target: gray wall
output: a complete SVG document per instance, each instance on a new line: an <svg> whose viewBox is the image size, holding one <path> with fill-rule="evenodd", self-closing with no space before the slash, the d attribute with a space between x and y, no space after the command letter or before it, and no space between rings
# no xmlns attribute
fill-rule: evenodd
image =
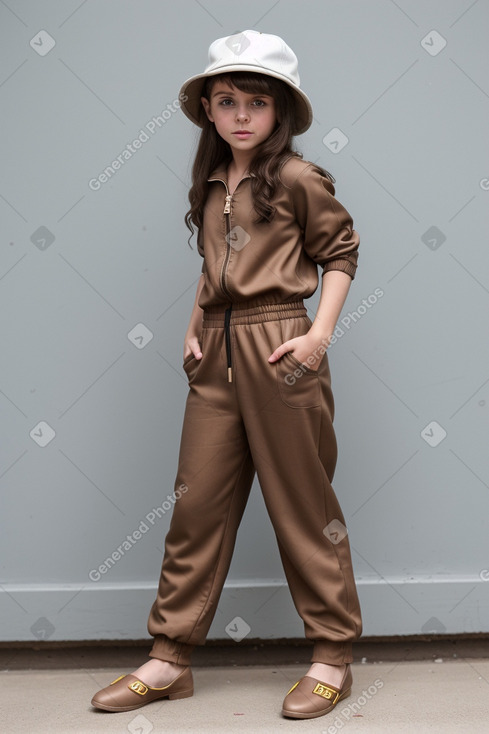
<svg viewBox="0 0 489 734"><path fill-rule="evenodd" d="M315 118L311 129L296 142L306 159L320 162L337 177L337 196L352 213L362 239L359 269L339 322L338 339L329 352L336 401L339 462L334 484L347 520L367 635L489 631L487 518L489 510L487 449L489 394L487 321L489 292L487 235L489 188L488 163L487 0L272 2L51 1L8 0L0 5L2 52L0 83L2 171L0 210L3 234L0 257L1 605L3 640L145 638L147 615L154 598L170 511L151 523L151 513L172 493L186 389L181 363L182 342L201 265L198 253L188 247L183 219L197 129L173 106L182 80L204 68L211 40L249 27L283 36L299 56L302 85L313 101ZM249 637L302 637L302 624L293 607L260 491L255 485L238 537L236 554L209 637L227 638L226 626L237 616L247 622ZM98 190L92 182L145 129L148 138ZM133 544L106 574L89 576L130 535ZM166 111L159 128L152 120ZM309 304L313 316L317 296Z"/></svg>

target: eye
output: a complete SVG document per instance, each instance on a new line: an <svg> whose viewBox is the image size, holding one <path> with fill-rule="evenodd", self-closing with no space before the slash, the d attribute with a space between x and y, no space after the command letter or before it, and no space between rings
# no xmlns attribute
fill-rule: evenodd
<svg viewBox="0 0 489 734"><path fill-rule="evenodd" d="M266 102L265 101L261 99L258 99L254 101L254 104L259 107L266 106Z"/></svg>
<svg viewBox="0 0 489 734"><path fill-rule="evenodd" d="M234 101L230 98L224 98L220 100L219 104L225 106L230 106L226 103L230 102L228 103L232 104L233 102Z"/></svg>

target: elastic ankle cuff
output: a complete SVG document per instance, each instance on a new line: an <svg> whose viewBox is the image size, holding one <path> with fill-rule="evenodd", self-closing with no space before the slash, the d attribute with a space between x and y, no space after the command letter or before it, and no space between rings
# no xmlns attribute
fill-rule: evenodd
<svg viewBox="0 0 489 734"><path fill-rule="evenodd" d="M314 643L314 647L311 662L315 662L333 665L340 665L353 662L352 647L351 643L337 643L326 641L316 640Z"/></svg>
<svg viewBox="0 0 489 734"><path fill-rule="evenodd" d="M169 638L164 635L157 635L154 639L154 643L149 655L151 657L171 662L182 665L191 665L191 654L195 646L178 642Z"/></svg>

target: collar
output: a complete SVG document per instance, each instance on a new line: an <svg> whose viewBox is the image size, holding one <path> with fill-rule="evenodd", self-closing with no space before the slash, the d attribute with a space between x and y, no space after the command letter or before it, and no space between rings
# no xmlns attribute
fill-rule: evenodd
<svg viewBox="0 0 489 734"><path fill-rule="evenodd" d="M213 170L207 181L220 180L224 181L227 185L228 181L227 170L227 165L222 165ZM246 174L239 180L243 180L256 175L254 174Z"/></svg>

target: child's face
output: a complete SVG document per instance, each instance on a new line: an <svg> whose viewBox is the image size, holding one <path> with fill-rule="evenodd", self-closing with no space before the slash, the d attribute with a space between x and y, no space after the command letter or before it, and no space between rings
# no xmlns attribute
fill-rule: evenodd
<svg viewBox="0 0 489 734"><path fill-rule="evenodd" d="M212 88L209 102L205 97L201 97L202 104L210 121L214 123L218 133L234 150L245 151L253 149L268 138L274 130L277 120L274 98L268 95L246 93L221 81L217 81ZM239 134L240 130L245 131L250 134Z"/></svg>

